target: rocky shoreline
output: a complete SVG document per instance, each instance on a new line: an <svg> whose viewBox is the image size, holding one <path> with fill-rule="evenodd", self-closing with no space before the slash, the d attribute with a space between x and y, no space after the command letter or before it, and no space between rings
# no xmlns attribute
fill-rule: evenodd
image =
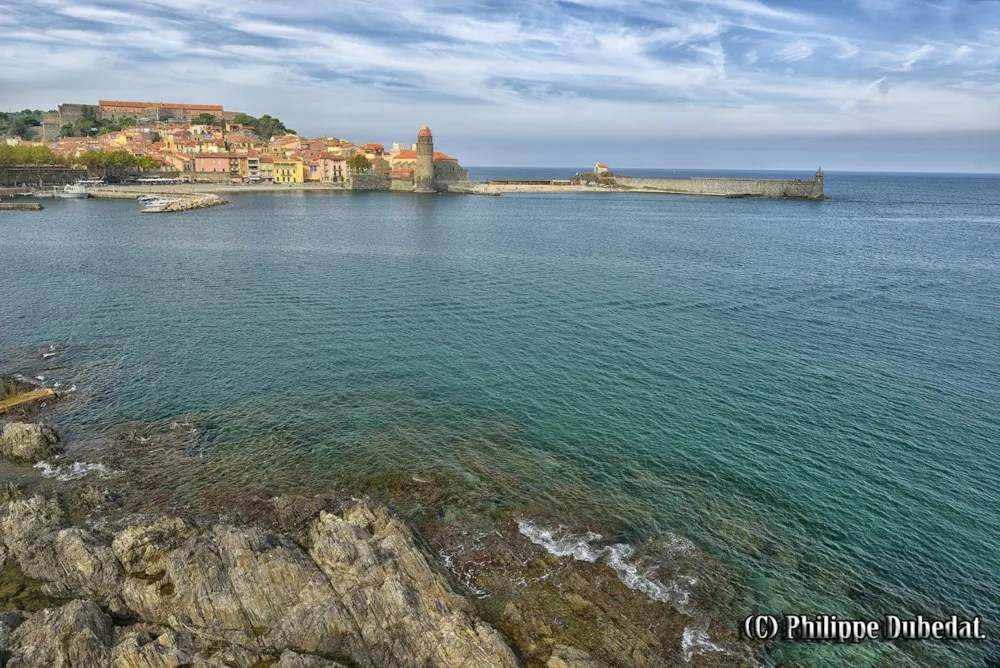
<svg viewBox="0 0 1000 668"><path fill-rule="evenodd" d="M316 495L238 496L191 508L162 502L178 482L160 475L160 489L142 473L152 456L186 457L180 439L186 428L131 426L103 445L107 457L99 463L69 462L85 451L61 440L56 430L38 420L49 407L34 406L12 413L0 436L0 456L5 458L0 516L0 667L29 668L47 666L310 668L380 666L533 666L589 668L612 666L757 666L763 647L744 644L728 626L687 608L690 598L725 596L724 575L691 545L661 544L658 549L674 555L672 568L661 568L659 582L699 582L678 597L641 586L635 564L606 546L607 558L552 548L552 533L525 531L526 518L502 514L489 523L440 520L449 489L437 476L376 481L377 500L357 490L338 490ZM0 393L19 389L7 381ZM414 516L431 518L411 526Z"/></svg>

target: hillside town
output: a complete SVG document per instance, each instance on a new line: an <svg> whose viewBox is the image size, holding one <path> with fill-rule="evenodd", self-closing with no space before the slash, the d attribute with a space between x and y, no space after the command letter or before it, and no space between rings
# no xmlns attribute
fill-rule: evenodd
<svg viewBox="0 0 1000 668"><path fill-rule="evenodd" d="M0 139L6 146L41 149L24 155L52 154L66 167L103 167L104 176L117 177L114 168L108 169L106 154L126 154L135 159L120 161L143 172L145 176L179 179L183 181L241 184L347 184L357 174L378 175L415 188L419 144L396 142L387 149L382 143L358 143L332 136L305 138L288 129L279 120L265 115L258 119L243 113L227 111L220 105L100 100L97 105L61 104L57 112L44 113L30 131ZM467 175L452 155L431 151L434 173L445 180L467 180Z"/></svg>

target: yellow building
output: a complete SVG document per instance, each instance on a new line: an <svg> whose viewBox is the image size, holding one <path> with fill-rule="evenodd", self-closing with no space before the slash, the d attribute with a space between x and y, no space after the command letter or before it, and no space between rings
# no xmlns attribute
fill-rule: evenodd
<svg viewBox="0 0 1000 668"><path fill-rule="evenodd" d="M275 172L274 167L274 159L269 156L261 156L259 159L259 168L258 181L265 183L270 183L274 181L274 176Z"/></svg>
<svg viewBox="0 0 1000 668"><path fill-rule="evenodd" d="M274 168L274 183L305 183L303 164L301 158L295 157L287 157L289 158L275 156L273 160Z"/></svg>

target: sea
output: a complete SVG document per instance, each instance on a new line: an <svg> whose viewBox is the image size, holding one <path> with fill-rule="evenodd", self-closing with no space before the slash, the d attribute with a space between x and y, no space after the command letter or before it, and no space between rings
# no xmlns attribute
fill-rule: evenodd
<svg viewBox="0 0 1000 668"><path fill-rule="evenodd" d="M384 193L234 193L228 206L181 214L143 215L132 201L45 200L43 212L0 212L0 372L20 371L78 395L56 419L76 439L118 424L197 416L213 425L208 448L239 461L245 478L293 488L300 473L331 481L396 472L446 472L509 503L551 510L546 535L638 545L663 534L685 538L725 565L740 585L736 604L722 614L734 625L749 614L830 614L845 619L879 619L886 615L980 618L988 640L774 644L767 662L836 667L998 666L1000 632L1000 175L827 173L827 202L734 199L609 192L467 196ZM568 178L580 168L473 167L473 180ZM622 169L636 176L728 176L724 173ZM812 178L812 173L742 173L763 178Z"/></svg>

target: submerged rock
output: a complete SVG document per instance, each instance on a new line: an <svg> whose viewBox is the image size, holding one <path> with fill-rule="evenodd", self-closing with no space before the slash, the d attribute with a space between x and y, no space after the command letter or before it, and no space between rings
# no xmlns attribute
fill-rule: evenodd
<svg viewBox="0 0 1000 668"><path fill-rule="evenodd" d="M39 423L12 422L4 425L0 438L0 456L15 461L25 463L35 463L56 455L62 452L61 441L55 429L48 425Z"/></svg>

